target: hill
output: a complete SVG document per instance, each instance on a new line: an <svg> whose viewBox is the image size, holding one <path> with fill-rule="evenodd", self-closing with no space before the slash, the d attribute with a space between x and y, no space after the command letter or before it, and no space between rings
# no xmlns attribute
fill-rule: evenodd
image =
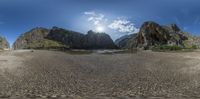
<svg viewBox="0 0 200 99"><path fill-rule="evenodd" d="M10 47L10 46L7 40L6 39L6 38L0 36L0 50L3 50L11 48Z"/></svg>
<svg viewBox="0 0 200 99"><path fill-rule="evenodd" d="M196 46L194 47L199 47L200 44L199 39L198 37L194 37L188 33L184 32L175 24L168 25L164 26L162 26L154 22L150 21L148 22L144 22L144 23L141 27L139 32L133 35L129 35L124 37L122 37L115 41L116 44L121 48L128 48L130 49L135 48L150 49L154 48L158 46L174 46L182 48L190 48Z"/></svg>
<svg viewBox="0 0 200 99"><path fill-rule="evenodd" d="M23 34L16 40L13 46L14 49L112 49L117 48L112 40L108 34L104 33L96 33L92 31L88 31L88 33L86 34L81 33L69 30L63 29L64 28L53 27L52 29L40 28L35 28L30 31Z"/></svg>

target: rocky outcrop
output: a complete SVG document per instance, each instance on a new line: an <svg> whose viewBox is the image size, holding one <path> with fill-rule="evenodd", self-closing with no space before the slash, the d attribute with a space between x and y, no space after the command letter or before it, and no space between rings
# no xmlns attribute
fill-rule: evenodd
<svg viewBox="0 0 200 99"><path fill-rule="evenodd" d="M7 40L6 39L6 38L0 36L0 50L6 50L10 48L10 46Z"/></svg>
<svg viewBox="0 0 200 99"><path fill-rule="evenodd" d="M155 46L164 45L168 45L172 46L174 45L182 47L184 47L187 45L185 44L188 39L189 39L185 32L181 31L179 27L175 24L168 25L166 26L162 26L154 22L148 21L150 22L145 22L141 27L139 33L135 34L136 35L132 37L130 36L124 38L117 42L123 42L123 45L126 45L125 49L126 48L137 48L150 49ZM118 44L119 48L121 45L123 48L122 44L118 43L119 45Z"/></svg>
<svg viewBox="0 0 200 99"><path fill-rule="evenodd" d="M175 45L183 47L185 47L184 41L189 39L188 38L188 37L183 34L185 33L181 31L176 24L172 24L167 26L161 26L158 24L154 22L145 22L142 26L140 30L136 39L136 47L142 48L149 49L154 46L159 45Z"/></svg>
<svg viewBox="0 0 200 99"><path fill-rule="evenodd" d="M185 45L190 48L192 47L196 48L200 48L200 37L199 36L189 35L188 34L190 33L184 33L187 35L188 39L188 40L185 41Z"/></svg>
<svg viewBox="0 0 200 99"><path fill-rule="evenodd" d="M71 47L69 48L79 49L83 48L84 38L85 35L81 33L76 32L64 29L56 27L53 27L50 31L48 35L47 34L47 38L53 40L64 43L66 45Z"/></svg>
<svg viewBox="0 0 200 99"><path fill-rule="evenodd" d="M60 48L69 49L112 49L116 48L116 47L114 43L108 34L102 33L96 33L92 31L89 31L88 34L85 35L82 33L72 31L56 27L53 27L53 28L49 30L44 28L37 28L33 29L30 31L25 33L19 37L13 45L14 49L48 49L52 48L56 49Z"/></svg>
<svg viewBox="0 0 200 99"><path fill-rule="evenodd" d="M170 36L168 32L158 24L153 22L145 22L140 29L140 30L136 38L136 47L146 47L144 48L156 45L165 44L167 44L169 39L170 39Z"/></svg>
<svg viewBox="0 0 200 99"><path fill-rule="evenodd" d="M133 42L134 42L135 36L136 38L138 34L136 33L134 34L126 35L119 38L115 40L115 44L120 48L125 49L130 48Z"/></svg>
<svg viewBox="0 0 200 99"><path fill-rule="evenodd" d="M83 44L85 49L113 49L117 48L113 41L108 34L102 33L96 33L90 30L85 36L84 39L84 44Z"/></svg>
<svg viewBox="0 0 200 99"><path fill-rule="evenodd" d="M83 33L80 33L68 30L62 29L63 28L54 27L47 36L47 38L53 40L61 42L69 46L71 47L69 48L76 49L112 49L116 48L115 44L114 43L108 34L102 33L96 33L90 30L85 36Z"/></svg>
<svg viewBox="0 0 200 99"><path fill-rule="evenodd" d="M49 30L45 28L44 28L39 27L35 28L23 34L19 37L17 39L13 45L13 48L16 49L22 49L26 48L32 44L33 42L37 41L42 40L48 35L49 31Z"/></svg>

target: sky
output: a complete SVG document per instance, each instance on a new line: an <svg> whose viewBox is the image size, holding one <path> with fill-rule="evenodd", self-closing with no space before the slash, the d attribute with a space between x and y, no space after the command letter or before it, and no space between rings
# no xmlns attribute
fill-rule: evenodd
<svg viewBox="0 0 200 99"><path fill-rule="evenodd" d="M146 21L154 21L162 25L176 24L184 31L192 33L194 35L200 35L200 0L0 0L0 35L6 37L11 45L16 40L18 36L36 27L40 27L51 28L55 26L79 32L83 33L87 33L87 31L92 30L98 32L104 32L110 35L113 40L114 40L122 36L138 32L141 25Z"/></svg>

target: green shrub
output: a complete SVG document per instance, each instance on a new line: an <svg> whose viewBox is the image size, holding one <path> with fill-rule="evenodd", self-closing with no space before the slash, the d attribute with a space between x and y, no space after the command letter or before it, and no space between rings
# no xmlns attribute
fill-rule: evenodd
<svg viewBox="0 0 200 99"><path fill-rule="evenodd" d="M70 47L66 45L59 42L54 41L45 39L43 40L41 40L35 41L30 44L25 46L25 49L67 49Z"/></svg>
<svg viewBox="0 0 200 99"><path fill-rule="evenodd" d="M196 45L192 45L192 49L197 49L197 46Z"/></svg>
<svg viewBox="0 0 200 99"><path fill-rule="evenodd" d="M154 47L153 46L152 50L161 51L173 51L182 50L183 48L177 45L171 45L173 46L167 45L158 45Z"/></svg>

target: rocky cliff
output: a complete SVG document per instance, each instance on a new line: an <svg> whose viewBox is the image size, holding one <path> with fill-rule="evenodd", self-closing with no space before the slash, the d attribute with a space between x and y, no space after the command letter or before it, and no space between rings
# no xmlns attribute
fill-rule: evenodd
<svg viewBox="0 0 200 99"><path fill-rule="evenodd" d="M69 49L112 49L116 48L116 47L114 43L108 34L102 33L96 33L92 31L89 31L88 34L85 35L82 33L72 31L56 27L53 27L53 28L49 30L44 28L35 28L30 31L23 34L17 39L13 46L15 50L16 49L49 49L53 48L56 49L60 48Z"/></svg>
<svg viewBox="0 0 200 99"><path fill-rule="evenodd" d="M185 47L184 41L189 39L188 38L188 37L183 34L185 33L181 31L177 26L178 25L173 24L168 26L161 26L158 24L154 22L145 22L142 26L139 32L137 37L136 38L136 47L149 49L150 46L150 48L157 45L175 45L183 47Z"/></svg>
<svg viewBox="0 0 200 99"><path fill-rule="evenodd" d="M84 39L84 44L83 44L85 49L112 49L117 48L113 41L108 34L104 33L96 33L90 30L85 36Z"/></svg>
<svg viewBox="0 0 200 99"><path fill-rule="evenodd" d="M25 33L24 33L18 37L16 41L14 42L13 47L15 49L19 49L28 48L28 46L31 46L35 41L39 41L42 40L48 35L49 31L49 30L45 28L44 28L39 27L35 28Z"/></svg>
<svg viewBox="0 0 200 99"><path fill-rule="evenodd" d="M134 35L136 36L131 36L123 37L118 39L117 44L118 46L123 48L124 43L127 46L124 48L137 48L150 49L155 46L165 45L174 46L186 47L191 44L187 44L190 42L188 42L190 38L189 35L181 30L176 24L166 25L168 26L162 26L154 22L148 21L150 22L144 22L144 23L141 27L139 32Z"/></svg>
<svg viewBox="0 0 200 99"><path fill-rule="evenodd" d="M134 41L132 41L136 38L134 37L137 37L137 33L134 34L126 35L119 38L115 40L115 44L120 48L127 49L125 48L130 48L132 44Z"/></svg>
<svg viewBox="0 0 200 99"><path fill-rule="evenodd" d="M10 48L10 46L7 40L6 39L6 38L0 36L0 50L5 50Z"/></svg>
<svg viewBox="0 0 200 99"><path fill-rule="evenodd" d="M50 31L48 35L47 34L47 38L55 41L61 42L70 47L71 48L78 49L82 49L83 47L84 37L85 35L81 33L76 32L64 29L56 27L53 27Z"/></svg>

